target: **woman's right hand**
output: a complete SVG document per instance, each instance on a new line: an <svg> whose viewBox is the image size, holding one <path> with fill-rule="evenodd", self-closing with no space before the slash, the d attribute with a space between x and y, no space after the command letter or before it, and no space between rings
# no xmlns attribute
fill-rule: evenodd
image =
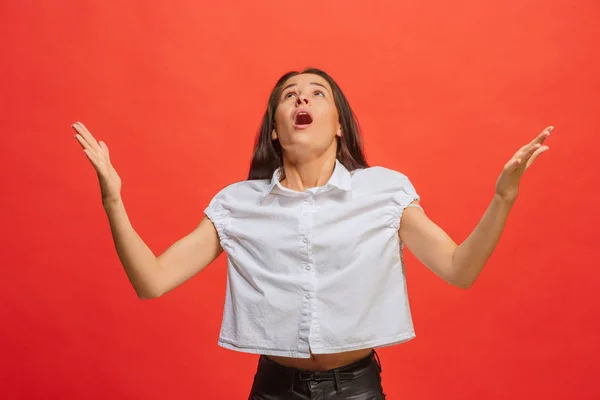
<svg viewBox="0 0 600 400"><path fill-rule="evenodd" d="M103 141L98 142L81 122L77 122L71 126L78 133L74 136L79 142L82 147L84 152L94 167L98 176L101 189L102 201L105 206L108 203L121 200L121 191L122 183L121 179L112 165L110 161L109 149Z"/></svg>

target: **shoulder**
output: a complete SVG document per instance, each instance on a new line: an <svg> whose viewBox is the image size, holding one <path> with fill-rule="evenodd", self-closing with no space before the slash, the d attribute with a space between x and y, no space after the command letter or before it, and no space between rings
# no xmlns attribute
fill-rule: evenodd
<svg viewBox="0 0 600 400"><path fill-rule="evenodd" d="M228 185L217 191L214 197L215 199L240 198L251 198L263 194L270 184L270 180L245 180L243 181L235 182Z"/></svg>
<svg viewBox="0 0 600 400"><path fill-rule="evenodd" d="M262 196L270 183L266 180L246 180L229 184L217 192L213 197L205 209L205 214L213 221L219 230L221 225L231 214L241 210L245 210L255 204L259 203Z"/></svg>
<svg viewBox="0 0 600 400"><path fill-rule="evenodd" d="M368 168L355 170L351 172L352 176L353 186L359 189L368 188L379 191L389 191L394 192L400 190L414 190L412 183L406 175L401 172L388 168L380 166L374 166Z"/></svg>

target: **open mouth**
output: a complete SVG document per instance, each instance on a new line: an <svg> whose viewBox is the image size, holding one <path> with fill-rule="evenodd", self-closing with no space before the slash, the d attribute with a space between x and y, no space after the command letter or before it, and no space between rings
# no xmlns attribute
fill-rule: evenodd
<svg viewBox="0 0 600 400"><path fill-rule="evenodd" d="M306 111L299 111L295 113L294 118L294 125L297 127L301 128L309 126L313 121L312 116Z"/></svg>

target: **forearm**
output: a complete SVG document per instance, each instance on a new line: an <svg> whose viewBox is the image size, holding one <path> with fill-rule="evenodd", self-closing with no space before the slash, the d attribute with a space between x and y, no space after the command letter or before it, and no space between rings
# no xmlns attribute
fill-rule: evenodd
<svg viewBox="0 0 600 400"><path fill-rule="evenodd" d="M454 253L452 261L452 270L454 274L455 280L462 287L469 288L478 276L494 250L500 238L510 211L514 203L515 199L504 199L495 194L490 204L477 226L464 242L457 247Z"/></svg>
<svg viewBox="0 0 600 400"><path fill-rule="evenodd" d="M122 199L104 202L104 208L108 217L114 243L118 256L135 291L140 298L145 299L154 297L158 290L155 283L159 266L156 258L151 249L147 246L134 229L128 217Z"/></svg>

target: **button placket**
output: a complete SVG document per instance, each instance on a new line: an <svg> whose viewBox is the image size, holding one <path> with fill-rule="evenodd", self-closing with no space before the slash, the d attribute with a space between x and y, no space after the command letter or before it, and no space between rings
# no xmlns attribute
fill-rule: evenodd
<svg viewBox="0 0 600 400"><path fill-rule="evenodd" d="M300 202L298 211L299 221L299 236L300 252L302 255L302 260L299 266L299 272L305 276L306 280L303 289L302 321L299 327L299 339L308 349L310 345L310 330L313 323L315 303L315 295L316 285L313 264L314 264L312 250L313 211L314 201L312 196L308 196Z"/></svg>
<svg viewBox="0 0 600 400"><path fill-rule="evenodd" d="M302 204L302 209L301 213L303 221L303 227L304 225L302 242L306 245L306 262L302 263L302 266L309 274L312 269L313 260L312 259L312 249L311 242L313 222L312 219L313 215L312 210L314 203L313 197L312 196L305 199Z"/></svg>

